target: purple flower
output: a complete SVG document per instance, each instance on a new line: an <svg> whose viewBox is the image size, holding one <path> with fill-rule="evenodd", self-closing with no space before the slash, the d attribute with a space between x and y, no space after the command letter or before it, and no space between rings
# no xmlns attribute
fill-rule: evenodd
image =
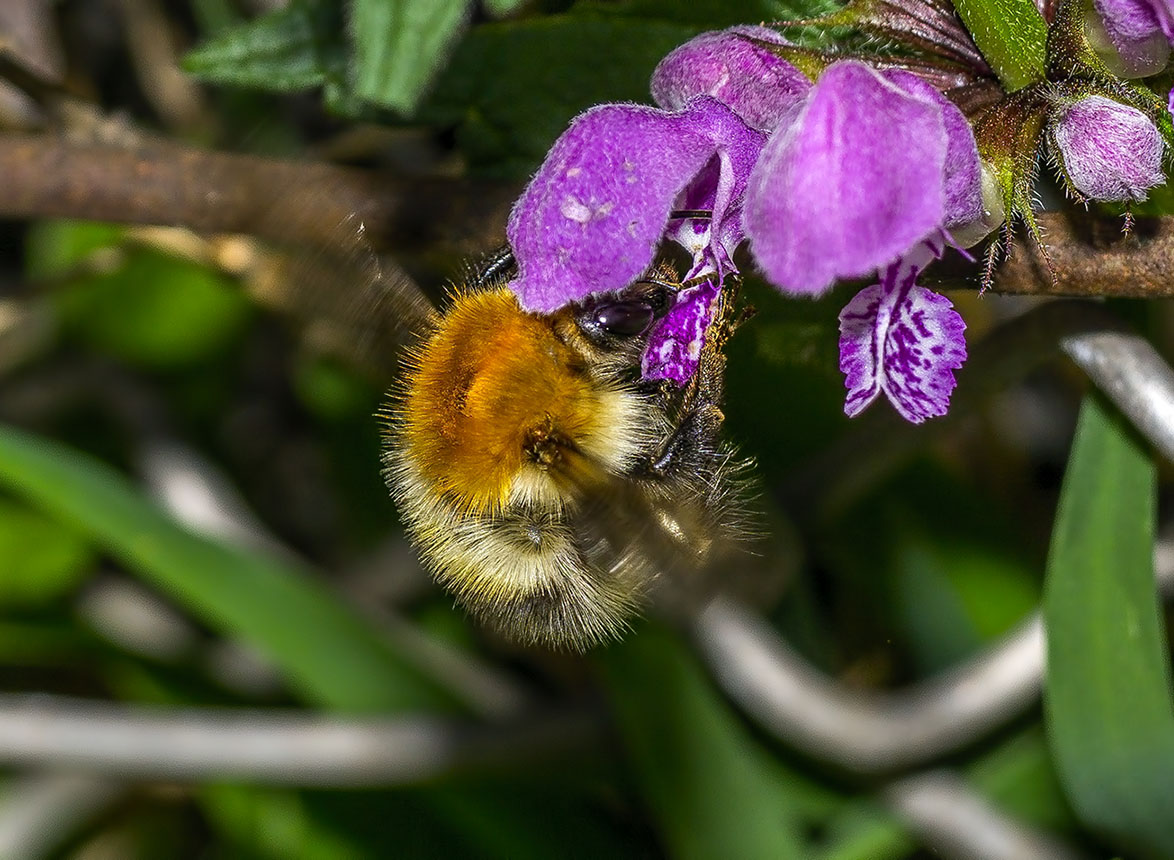
<svg viewBox="0 0 1174 860"><path fill-rule="evenodd" d="M758 265L770 281L788 293L818 294L839 280L882 271L881 282L859 293L842 314L841 365L848 377L848 414L855 415L884 390L901 414L915 423L944 412L954 385L952 371L965 359L964 325L947 300L915 284L917 274L944 250L950 232L982 217L980 168L973 133L960 111L935 89L907 71L878 72L855 60L831 64L815 85L761 43L783 44L777 34L763 28L736 28L697 37L665 58L654 73L651 91L666 110L632 105L602 105L580 116L557 142L511 214L508 235L519 265L519 276L511 285L525 308L547 312L597 292L622 289L647 271L663 238L688 249L694 262L672 308L651 329L641 367L645 377L684 384L694 374L725 275L736 273L733 252L748 236ZM704 210L709 218L671 218L672 210Z"/></svg>
<svg viewBox="0 0 1174 860"><path fill-rule="evenodd" d="M946 298L916 284L916 277L926 264L945 250L941 244L925 243L914 253L886 268L879 283L860 291L840 313L840 366L848 392L844 412L852 418L884 392L896 410L912 423L946 414L955 384L954 370L962 365L967 355L964 337L965 323Z"/></svg>
<svg viewBox="0 0 1174 860"><path fill-rule="evenodd" d="M800 103L812 86L808 78L787 61L756 43L787 44L776 31L760 26L738 26L727 30L704 33L671 52L659 64L653 74L650 87L653 98L663 109L682 109L697 95L709 95L730 107L750 126L766 131L774 130Z"/></svg>
<svg viewBox="0 0 1174 860"><path fill-rule="evenodd" d="M1140 201L1145 199L1148 189L1166 181L1162 166L1164 145L1160 132L1151 120L1139 110L1104 97L1095 95L1085 97L1068 107L1053 128L1052 133L1066 172L1076 190L1090 198L1106 201Z"/></svg>
<svg viewBox="0 0 1174 860"><path fill-rule="evenodd" d="M979 160L973 135L960 111L929 85L905 71L880 73L859 62L847 61L831 65L821 76L795 123L774 132L750 178L745 221L755 259L769 280L787 292L822 294L838 279L861 277L893 262L944 227L957 226L978 219L982 212Z"/></svg>
<svg viewBox="0 0 1174 860"><path fill-rule="evenodd" d="M653 76L652 91L665 110L633 105L603 105L580 115L558 141L514 208L506 231L519 266L519 276L511 285L525 309L548 312L593 293L623 288L642 275L652 263L659 243L667 237L684 247L694 259L686 281L712 276L711 282L680 291L673 308L650 332L642 369L646 378L685 382L693 373L723 277L737 272L732 255L745 238L742 213L748 180L767 138L757 127L768 127L793 108L811 85L797 69L751 41L782 42L776 33L764 28L748 27L700 35L665 58ZM674 208L711 212L710 217L669 220Z"/></svg>
<svg viewBox="0 0 1174 860"><path fill-rule="evenodd" d="M1115 73L1128 78L1145 77L1161 71L1167 63L1174 38L1174 15L1168 0L1094 0L1094 8L1100 20L1090 20L1090 40Z"/></svg>

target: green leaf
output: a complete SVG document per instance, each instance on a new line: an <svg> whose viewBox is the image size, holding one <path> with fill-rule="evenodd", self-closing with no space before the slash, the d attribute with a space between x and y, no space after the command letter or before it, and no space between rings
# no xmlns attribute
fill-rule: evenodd
<svg viewBox="0 0 1174 860"><path fill-rule="evenodd" d="M733 711L719 697L694 657L668 632L649 626L603 653L601 661L621 731L638 784L657 821L671 856L678 858L736 857L742 859L804 857L795 819L794 785L789 785L786 771L753 741Z"/></svg>
<svg viewBox="0 0 1174 860"><path fill-rule="evenodd" d="M482 0L481 4L486 13L491 17L496 18L503 18L509 16L525 7L531 0Z"/></svg>
<svg viewBox="0 0 1174 860"><path fill-rule="evenodd" d="M1014 542L996 527L986 535L967 534L961 529L934 532L921 526L927 519L917 519L915 512L893 500L891 513L897 525L893 530L893 585L897 612L919 671L926 676L944 670L978 652L985 644L1005 634L1038 605L1038 589L1027 566L1012 549ZM954 485L950 488L961 495L967 488Z"/></svg>
<svg viewBox="0 0 1174 860"><path fill-rule="evenodd" d="M358 860L364 856L363 850L344 834L332 830L307 808L304 794L295 790L254 786L214 785L204 787L200 794L203 809L213 825L232 846L233 856L253 858L281 858L296 857L302 860Z"/></svg>
<svg viewBox="0 0 1174 860"><path fill-rule="evenodd" d="M124 252L123 264L112 271L86 276L54 295L68 330L94 348L141 366L168 368L200 361L219 351L243 329L252 307L238 286L207 267L148 249L129 249Z"/></svg>
<svg viewBox="0 0 1174 860"><path fill-rule="evenodd" d="M38 512L0 498L0 606L29 606L47 603L70 591L86 576L93 561L93 554L87 541L76 531Z"/></svg>
<svg viewBox="0 0 1174 860"><path fill-rule="evenodd" d="M184 70L207 81L279 92L291 92L320 86L326 83L332 65L326 59L337 49L334 37L338 31L333 18L339 12L330 8L333 4L303 0L295 0L286 7L269 13L244 24L223 31L187 54L182 63Z"/></svg>
<svg viewBox="0 0 1174 860"><path fill-rule="evenodd" d="M124 226L106 223L66 220L45 220L32 223L25 239L25 269L29 279L44 280L64 277L97 252L107 249L116 250L125 232Z"/></svg>
<svg viewBox="0 0 1174 860"><path fill-rule="evenodd" d="M470 0L353 0L350 18L350 31L354 52L354 88L358 97L409 115L414 112L425 90L437 74L465 27L470 13Z"/></svg>
<svg viewBox="0 0 1174 860"><path fill-rule="evenodd" d="M309 701L346 711L373 711L452 706L453 698L415 668L402 661L367 623L343 606L332 593L305 573L267 557L217 543L188 532L143 497L115 470L65 446L0 426L0 483L82 532L149 583L163 591L213 627L247 640L283 670L293 687Z"/></svg>
<svg viewBox="0 0 1174 860"><path fill-rule="evenodd" d="M623 0L623 2L605 3L580 3L577 8L597 8L613 14L675 22L695 26L699 32L706 29L720 29L734 25L818 17L833 11L842 4L837 0L697 0L684 4L677 0Z"/></svg>
<svg viewBox="0 0 1174 860"><path fill-rule="evenodd" d="M1045 585L1044 610L1048 639L1048 666L1045 695L1048 736L1061 780L1079 818L1130 852L1157 857L1174 858L1174 827L1170 827L1174 796L1174 723L1167 649L1153 575L1156 475L1151 456L1116 412L1099 399L1089 396L1082 408L1055 521Z"/></svg>
<svg viewBox="0 0 1174 860"><path fill-rule="evenodd" d="M1033 727L990 750L964 767L965 777L975 791L1000 810L1025 823L1052 830L1068 829L1072 823L1070 814L1064 803L1041 732ZM847 805L825 825L825 849L819 860L887 860L917 856L917 842L906 824L874 798L870 797Z"/></svg>
<svg viewBox="0 0 1174 860"><path fill-rule="evenodd" d="M1011 93L1045 78L1047 27L1033 0L953 0L954 6L978 47L1006 90Z"/></svg>
<svg viewBox="0 0 1174 860"><path fill-rule="evenodd" d="M463 43L439 81L422 114L427 121L457 125L457 143L473 165L496 176L526 176L544 159L547 150L576 114L596 103L628 101L648 102L648 80L660 57L695 33L694 28L670 22L620 19L588 14L563 15L488 24L477 27Z"/></svg>

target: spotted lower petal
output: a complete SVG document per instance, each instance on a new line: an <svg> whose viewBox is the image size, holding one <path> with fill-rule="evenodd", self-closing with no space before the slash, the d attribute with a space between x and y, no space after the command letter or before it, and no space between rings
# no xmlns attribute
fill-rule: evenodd
<svg viewBox="0 0 1174 860"><path fill-rule="evenodd" d="M647 379L668 379L682 386L692 377L698 366L708 327L712 321L720 288L715 279L681 290L673 307L659 322L651 334L642 364L642 375Z"/></svg>
<svg viewBox="0 0 1174 860"><path fill-rule="evenodd" d="M881 283L863 289L841 312L840 366L848 392L844 413L855 417L883 391L898 412L913 424L946 414L955 384L954 371L966 360L965 324L948 299L915 283L919 268L903 263L889 266Z"/></svg>

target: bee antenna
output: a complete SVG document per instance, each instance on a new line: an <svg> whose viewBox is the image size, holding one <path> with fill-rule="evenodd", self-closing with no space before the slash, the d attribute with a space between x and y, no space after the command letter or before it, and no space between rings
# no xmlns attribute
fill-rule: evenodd
<svg viewBox="0 0 1174 860"><path fill-rule="evenodd" d="M703 219L707 220L711 219L713 214L711 210L694 209L681 209L679 210L672 210L669 215L669 220L686 219Z"/></svg>

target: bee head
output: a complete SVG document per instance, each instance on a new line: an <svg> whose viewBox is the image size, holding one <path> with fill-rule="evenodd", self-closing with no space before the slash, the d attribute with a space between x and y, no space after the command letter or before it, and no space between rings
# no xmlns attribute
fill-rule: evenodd
<svg viewBox="0 0 1174 860"><path fill-rule="evenodd" d="M574 315L576 323L585 336L597 346L604 348L618 348L646 335L656 321L665 315L672 306L679 288L678 284L651 274L647 279L639 281L621 291L591 297L577 306Z"/></svg>

